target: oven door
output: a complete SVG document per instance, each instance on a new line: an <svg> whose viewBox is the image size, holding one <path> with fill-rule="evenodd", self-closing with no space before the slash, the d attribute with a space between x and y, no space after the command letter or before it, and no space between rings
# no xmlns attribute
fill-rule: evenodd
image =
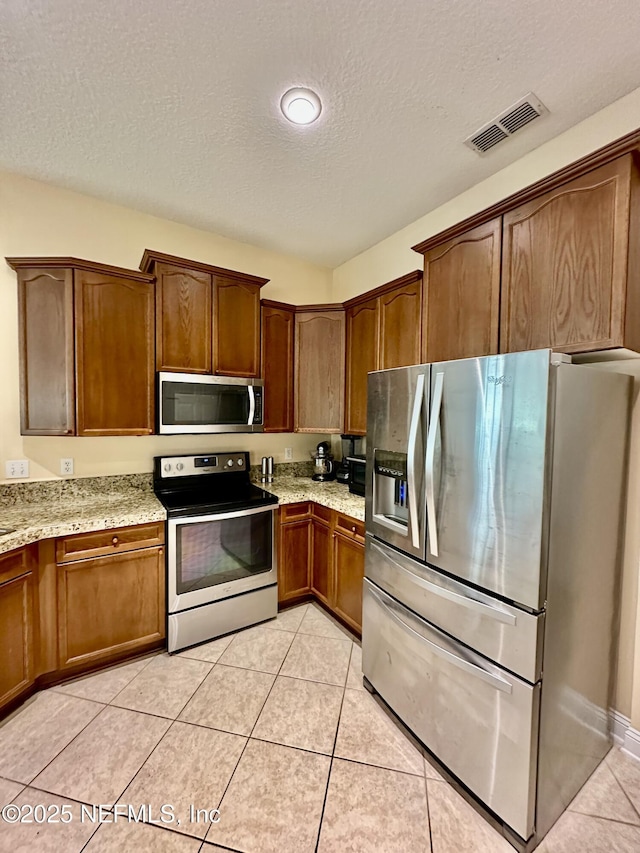
<svg viewBox="0 0 640 853"><path fill-rule="evenodd" d="M169 519L167 523L168 595L168 611L173 613L222 599L276 583L277 577L274 525L274 512L278 505L269 506L226 513Z"/></svg>

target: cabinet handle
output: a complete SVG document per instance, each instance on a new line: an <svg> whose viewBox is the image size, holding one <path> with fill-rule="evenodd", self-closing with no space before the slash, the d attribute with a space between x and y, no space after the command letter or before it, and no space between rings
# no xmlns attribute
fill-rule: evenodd
<svg viewBox="0 0 640 853"><path fill-rule="evenodd" d="M352 526L351 529L351 530L354 534L356 531L356 526Z"/></svg>
<svg viewBox="0 0 640 853"><path fill-rule="evenodd" d="M118 536L113 536L112 541L112 543L114 547L117 546L117 545L119 541Z"/></svg>

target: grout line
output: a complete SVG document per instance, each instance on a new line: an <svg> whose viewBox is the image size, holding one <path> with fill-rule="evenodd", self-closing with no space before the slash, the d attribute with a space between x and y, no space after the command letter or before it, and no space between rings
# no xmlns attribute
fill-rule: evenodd
<svg viewBox="0 0 640 853"><path fill-rule="evenodd" d="M427 825L429 840L429 849L433 852L433 838L432 833L430 812L428 787L428 780L425 773L424 781L425 785L426 807ZM424 769L424 760L425 762L424 756L422 757L423 763L423 771Z"/></svg>
<svg viewBox="0 0 640 853"><path fill-rule="evenodd" d="M621 789L624 795L634 811L640 820L640 811L638 810L628 794L625 787L620 780L614 770L610 763L606 761L607 755L603 760L618 785Z"/></svg>

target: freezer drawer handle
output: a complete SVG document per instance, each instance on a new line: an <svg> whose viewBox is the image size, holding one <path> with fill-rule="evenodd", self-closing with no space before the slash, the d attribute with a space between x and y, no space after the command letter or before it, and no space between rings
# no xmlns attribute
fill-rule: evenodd
<svg viewBox="0 0 640 853"><path fill-rule="evenodd" d="M405 630L411 633L429 647L432 652L463 671L482 680L497 689L508 694L512 694L512 683L479 667L448 651L425 637L400 618L396 612L381 598L379 594L369 587L368 590L393 619Z"/></svg>
<svg viewBox="0 0 640 853"><path fill-rule="evenodd" d="M473 610L494 620L509 625L517 625L516 615L444 588L425 579L396 562L388 553L375 543L371 543L371 547L376 550L389 562L402 572L410 577L412 581L423 588L443 598Z"/></svg>
<svg viewBox="0 0 640 853"><path fill-rule="evenodd" d="M416 388L409 432L407 455L407 475L409 495L408 497L412 544L415 550L420 547L420 540L419 519L417 503L415 460L416 444L424 392L425 378L424 373L417 376Z"/></svg>
<svg viewBox="0 0 640 853"><path fill-rule="evenodd" d="M435 556L439 556L438 545L438 537L435 501L434 467L436 438L439 422L443 392L444 372L437 372L435 379L435 383L433 401L428 430L426 448L426 459L425 474L427 527L430 552Z"/></svg>

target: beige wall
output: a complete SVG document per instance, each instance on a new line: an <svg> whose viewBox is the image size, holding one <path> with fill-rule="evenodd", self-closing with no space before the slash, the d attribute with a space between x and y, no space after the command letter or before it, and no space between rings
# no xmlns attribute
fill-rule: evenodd
<svg viewBox="0 0 640 853"><path fill-rule="evenodd" d="M640 127L640 88L625 97L421 218L335 269L333 275L333 301L342 301L422 266L422 256L412 251L410 247L499 201L509 195L618 138ZM634 727L640 731L640 600L638 596L640 557L640 406L636 401L630 459L628 520L621 595L621 616L617 686L614 705L620 713L631 718ZM615 367L636 374L636 390L640 381L640 364L627 362L625 366Z"/></svg>
<svg viewBox="0 0 640 853"><path fill-rule="evenodd" d="M15 175L0 172L0 256L68 255L136 269L145 247L269 278L270 282L262 289L263 297L295 303L331 301L331 271L288 256L272 252ZM284 461L284 447L292 447L294 460L306 459L318 440L315 435L223 436L219 438L175 437L75 438L23 437L19 434L17 295L16 274L0 260L0 372L3 402L0 411L0 482L3 478L6 459L29 458L31 479L58 476L60 457L74 457L76 476L150 471L154 455L199 451L212 447L220 450L249 448L254 464L263 455L274 455L277 461Z"/></svg>
<svg viewBox="0 0 640 853"><path fill-rule="evenodd" d="M613 104L456 197L335 269L333 275L333 301L342 301L414 270L422 268L422 256L410 250L412 246L503 199L513 193L614 140L640 127L640 88ZM428 169L428 157L424 166Z"/></svg>

